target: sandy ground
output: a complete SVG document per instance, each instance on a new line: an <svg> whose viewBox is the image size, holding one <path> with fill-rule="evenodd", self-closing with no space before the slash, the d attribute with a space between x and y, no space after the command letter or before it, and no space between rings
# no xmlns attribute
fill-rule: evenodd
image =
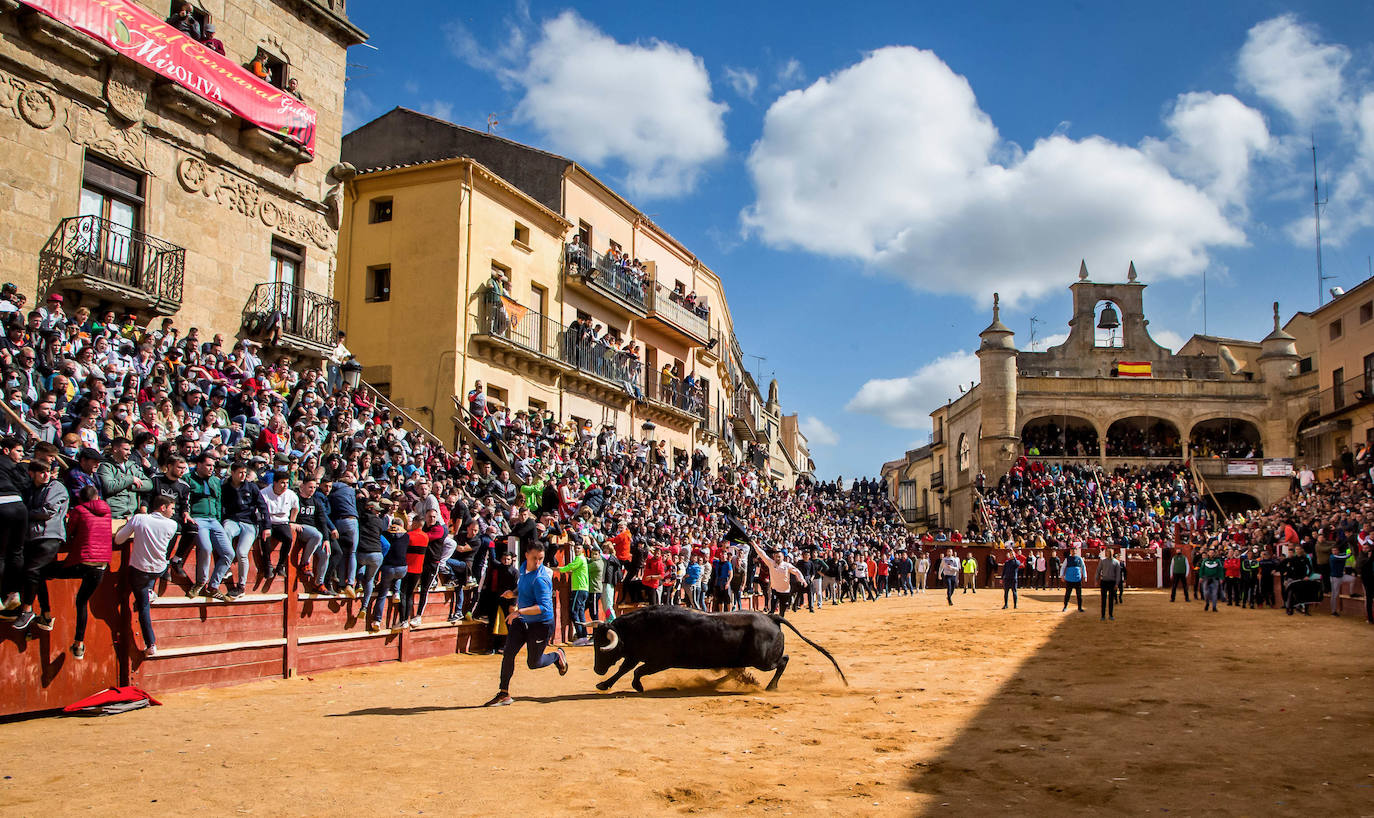
<svg viewBox="0 0 1374 818"><path fill-rule="evenodd" d="M845 606L795 618L805 633L833 650L853 684L845 689L821 656L790 637L791 664L777 693L734 681L712 686L707 675L680 672L647 678L648 694L595 692L590 649L573 649L570 675L517 668L514 707L475 708L494 692L497 657L462 656L165 696L165 706L108 718L52 718L0 725L0 815L293 815L702 814L847 815L982 814L1009 807L1023 814L1374 814L1374 629L1356 619L1223 609L1214 614L1154 592L1130 593L1115 623L1099 623L1093 591L1088 614L1064 614L1051 594L1024 595L1020 610L1003 612L999 594L958 595L951 609L938 594Z"/></svg>

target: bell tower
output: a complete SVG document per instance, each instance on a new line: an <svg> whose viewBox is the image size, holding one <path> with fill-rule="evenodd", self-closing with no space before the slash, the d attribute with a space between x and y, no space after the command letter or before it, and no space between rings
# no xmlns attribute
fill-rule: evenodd
<svg viewBox="0 0 1374 818"><path fill-rule="evenodd" d="M992 322L980 335L981 342L977 353L980 367L980 408L982 430L978 443L979 466L990 481L995 481L1008 471L1015 459L1018 440L1016 433L1017 373L1016 363L1017 357L1013 331L1000 321L1000 296L994 293Z"/></svg>

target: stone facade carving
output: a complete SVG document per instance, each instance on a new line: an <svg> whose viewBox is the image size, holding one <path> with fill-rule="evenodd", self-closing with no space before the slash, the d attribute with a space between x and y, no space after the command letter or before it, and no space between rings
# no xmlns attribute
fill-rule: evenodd
<svg viewBox="0 0 1374 818"><path fill-rule="evenodd" d="M146 155L146 135L141 127L120 128L111 123L108 116L73 102L69 107L66 126L73 142L96 150L116 160L145 171L149 171Z"/></svg>
<svg viewBox="0 0 1374 818"><path fill-rule="evenodd" d="M148 86L133 68L121 62L111 66L105 85L105 96L110 105L110 109L119 119L128 124L140 122L143 118L148 92Z"/></svg>
<svg viewBox="0 0 1374 818"><path fill-rule="evenodd" d="M46 129L56 121L58 110L57 100L48 90L0 70L0 108L8 110L31 126L38 129Z"/></svg>
<svg viewBox="0 0 1374 818"><path fill-rule="evenodd" d="M214 168L197 157L185 157L177 165L177 177L183 188L190 192L198 193L250 219L255 219L282 236L301 241L309 241L324 250L333 250L333 232L322 216L310 212L265 193L254 183L220 168Z"/></svg>

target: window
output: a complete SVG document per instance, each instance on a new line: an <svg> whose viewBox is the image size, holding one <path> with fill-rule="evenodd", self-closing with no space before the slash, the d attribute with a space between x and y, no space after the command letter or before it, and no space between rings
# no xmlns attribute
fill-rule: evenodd
<svg viewBox="0 0 1374 818"><path fill-rule="evenodd" d="M144 200L144 176L133 172L93 154L86 155L80 199L80 216L100 221L78 235L76 251L79 255L102 259L106 273L122 283L133 285L138 284L136 271L140 263L135 237L139 234Z"/></svg>
<svg viewBox="0 0 1374 818"><path fill-rule="evenodd" d="M530 332L531 340L537 344L539 350L544 350L549 348L551 342L545 318L545 312L547 305L547 289L537 284L532 284L528 306L530 315L534 316L531 320L536 322Z"/></svg>
<svg viewBox="0 0 1374 818"><path fill-rule="evenodd" d="M617 242L613 240L609 241L609 246L610 250L616 253L620 253L622 249L621 245Z"/></svg>
<svg viewBox="0 0 1374 818"><path fill-rule="evenodd" d="M1313 367L1312 357L1308 356L1299 360L1298 370L1299 374L1311 372Z"/></svg>
<svg viewBox="0 0 1374 818"><path fill-rule="evenodd" d="M277 88L285 89L288 83L289 65L282 57L269 52L266 48L259 45L255 57L246 65L253 73Z"/></svg>
<svg viewBox="0 0 1374 818"><path fill-rule="evenodd" d="M1363 386L1364 398L1367 399L1374 394L1374 354L1369 354L1364 357L1363 362Z"/></svg>
<svg viewBox="0 0 1374 818"><path fill-rule="evenodd" d="M970 446L968 442L967 435L961 434L959 438L957 450L958 471L967 471L970 467Z"/></svg>
<svg viewBox="0 0 1374 818"><path fill-rule="evenodd" d="M302 285L305 258L304 248L273 236L271 251L272 258L269 281L298 287Z"/></svg>
<svg viewBox="0 0 1374 818"><path fill-rule="evenodd" d="M1329 324L1329 338L1333 341L1339 339L1343 333L1342 319L1338 319Z"/></svg>
<svg viewBox="0 0 1374 818"><path fill-rule="evenodd" d="M542 417L544 412L547 408L547 404L543 401L532 397L528 399L528 411L531 418L532 422Z"/></svg>
<svg viewBox="0 0 1374 818"><path fill-rule="evenodd" d="M1359 320L1362 325L1374 319L1374 302L1366 302L1360 306L1359 313Z"/></svg>
<svg viewBox="0 0 1374 818"><path fill-rule="evenodd" d="M530 228L518 222L514 224L514 243L518 246L529 250Z"/></svg>
<svg viewBox="0 0 1374 818"><path fill-rule="evenodd" d="M508 390L498 387L494 385L488 384L486 390L487 397L489 403L495 403L502 407L506 406L508 402Z"/></svg>
<svg viewBox="0 0 1374 818"><path fill-rule="evenodd" d="M591 249L592 245L593 230L591 225L584 221L579 221L578 228L578 242Z"/></svg>
<svg viewBox="0 0 1374 818"><path fill-rule="evenodd" d="M370 200L370 212L369 223L374 223L390 222L393 217L393 201L391 197L380 197Z"/></svg>
<svg viewBox="0 0 1374 818"><path fill-rule="evenodd" d="M391 267L387 265L380 265L367 268L366 277L365 301L372 303L389 301L391 285Z"/></svg>
<svg viewBox="0 0 1374 818"><path fill-rule="evenodd" d="M1334 409L1339 409L1343 407L1345 402L1344 393L1344 373L1343 368L1338 368L1333 371L1332 376L1333 385L1332 388Z"/></svg>

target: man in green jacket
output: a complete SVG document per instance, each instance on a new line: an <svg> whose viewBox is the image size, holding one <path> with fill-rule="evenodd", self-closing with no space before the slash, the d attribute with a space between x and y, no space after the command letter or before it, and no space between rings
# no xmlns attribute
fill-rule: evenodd
<svg viewBox="0 0 1374 818"><path fill-rule="evenodd" d="M189 486L189 512L196 530L197 546L195 583L188 591L188 596L202 595L221 600L229 599L211 580L212 558L216 576L226 576L234 553L222 524L222 481L215 474L215 457L207 452L197 458L193 469L180 479Z"/></svg>
<svg viewBox="0 0 1374 818"><path fill-rule="evenodd" d="M605 562L599 550L590 536L584 535L583 541L587 558L588 610L591 620L595 621L599 620L599 606L601 591L604 581Z"/></svg>
<svg viewBox="0 0 1374 818"><path fill-rule="evenodd" d="M1224 578L1224 563L1215 547L1208 548L1199 566L1199 572L1204 600L1204 610L1210 609L1215 612L1220 589Z"/></svg>
<svg viewBox="0 0 1374 818"><path fill-rule="evenodd" d="M132 444L130 440L121 437L114 440L111 445L108 457L99 467L95 476L103 497L110 507L116 531L128 519L138 512L142 504L139 495L152 491L152 483L141 467L130 459Z"/></svg>
<svg viewBox="0 0 1374 818"><path fill-rule="evenodd" d="M590 549L587 545L575 546L575 556L570 562L558 569L560 573L571 573L571 617L574 628L575 645L585 645L587 641L587 632L585 622L585 614L588 592L588 560L584 553Z"/></svg>
<svg viewBox="0 0 1374 818"><path fill-rule="evenodd" d="M1176 546L1170 563L1171 569L1171 592L1170 601L1174 603L1178 589L1182 587L1185 597L1185 602L1189 602L1188 576L1190 568L1188 557L1183 551L1181 547Z"/></svg>

